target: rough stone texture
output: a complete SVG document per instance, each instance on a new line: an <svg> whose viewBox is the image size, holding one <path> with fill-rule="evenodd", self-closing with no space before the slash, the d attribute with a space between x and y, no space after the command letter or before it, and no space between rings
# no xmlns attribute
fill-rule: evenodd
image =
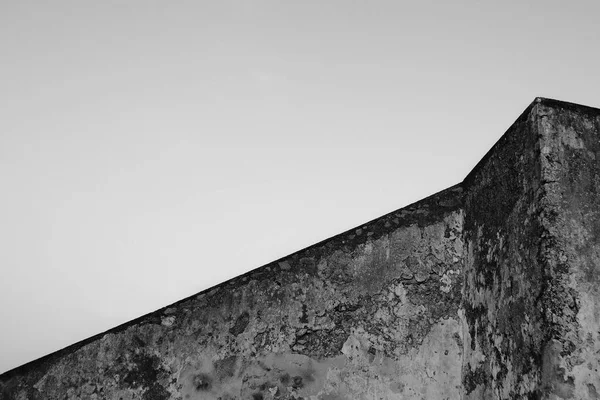
<svg viewBox="0 0 600 400"><path fill-rule="evenodd" d="M543 353L543 364L541 390L550 398L598 399L600 395L600 169L600 110L551 101L538 105L539 127L541 135L541 166L545 188L543 224L547 233L547 242L542 249L548 273L543 300L547 337Z"/></svg>
<svg viewBox="0 0 600 400"><path fill-rule="evenodd" d="M545 235L540 219L539 199L542 195L542 188L537 125L537 103L533 103L519 118L463 183L467 193L465 197L465 222L464 229L466 268L464 290L465 360L462 379L465 399L517 398L538 397L544 322L543 314L539 308L539 299L544 290L544 267L540 252Z"/></svg>
<svg viewBox="0 0 600 400"><path fill-rule="evenodd" d="M367 399L598 399L600 388L600 110L546 99L536 99L468 176L464 182L428 198L150 314L8 372L0 376L0 399L316 399L320 400Z"/></svg>
<svg viewBox="0 0 600 400"><path fill-rule="evenodd" d="M322 399L393 398L458 398L460 389L462 342L462 331L458 311L461 299L463 260L461 189L456 187L230 281L43 360L26 365L2 376L3 398L32 399L226 399L271 399L314 398Z"/></svg>
<svg viewBox="0 0 600 400"><path fill-rule="evenodd" d="M464 291L465 361L463 371L464 399L507 398L576 399L597 399L600 385L600 277L600 196L600 137L600 110L546 99L536 99L463 183L465 193L465 276Z"/></svg>

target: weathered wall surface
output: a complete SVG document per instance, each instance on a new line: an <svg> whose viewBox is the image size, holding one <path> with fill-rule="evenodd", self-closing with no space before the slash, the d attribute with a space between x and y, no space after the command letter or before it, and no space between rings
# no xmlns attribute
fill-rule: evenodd
<svg viewBox="0 0 600 400"><path fill-rule="evenodd" d="M539 300L544 288L542 277L544 273L539 251L543 238L543 229L540 221L541 171L539 159L539 141L537 129L537 112L538 104L534 103L525 111L464 182L465 191L465 238L466 270L464 307L465 313L465 360L463 378L465 399L480 399L537 398L542 366L540 356L545 337L543 312L539 307Z"/></svg>
<svg viewBox="0 0 600 400"><path fill-rule="evenodd" d="M2 399L255 399L291 399L298 398L327 400L358 399L456 399L460 397L463 344L459 311L463 278L462 189L456 187L245 275L100 336L77 348L69 349L44 361L35 362L1 376Z"/></svg>
<svg viewBox="0 0 600 400"><path fill-rule="evenodd" d="M542 249L547 271L543 301L546 315L547 341L543 353L543 371L541 389L545 397L551 399L600 399L600 152L600 110L565 103L545 100L538 108L542 159L541 165L545 190L544 199L546 242Z"/></svg>
<svg viewBox="0 0 600 400"><path fill-rule="evenodd" d="M600 277L600 110L545 99L535 101L522 115L465 181L465 281L464 288L465 332L464 397L468 399L510 398L571 399L595 399L600 397Z"/></svg>
<svg viewBox="0 0 600 400"><path fill-rule="evenodd" d="M323 400L376 399L594 399L600 398L600 110L546 99L536 99L461 184L187 299L11 371L0 376L0 399L222 399L300 399Z"/></svg>

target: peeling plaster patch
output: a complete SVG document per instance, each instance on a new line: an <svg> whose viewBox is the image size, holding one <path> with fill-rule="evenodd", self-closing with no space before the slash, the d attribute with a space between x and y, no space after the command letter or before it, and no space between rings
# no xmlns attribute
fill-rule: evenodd
<svg viewBox="0 0 600 400"><path fill-rule="evenodd" d="M358 331L349 337L344 346L343 351L349 361L345 368L332 370L328 374L322 395L336 393L353 398L379 398L400 399L443 398L460 399L462 349L453 338L455 334L460 336L461 326L455 319L447 319L435 324L421 345L406 355L394 360L381 354L372 359L368 355L369 337Z"/></svg>
<svg viewBox="0 0 600 400"><path fill-rule="evenodd" d="M161 323L163 326L170 327L174 324L176 317L174 316L163 317Z"/></svg>
<svg viewBox="0 0 600 400"><path fill-rule="evenodd" d="M579 136L575 130L571 127L559 126L559 134L561 139L561 143L574 149L584 149L585 147L583 140Z"/></svg>
<svg viewBox="0 0 600 400"><path fill-rule="evenodd" d="M443 284L440 286L440 290L445 293L449 293L452 287L453 282L452 277L453 273L455 275L459 275L460 273L459 271L449 270L440 278L440 282Z"/></svg>
<svg viewBox="0 0 600 400"><path fill-rule="evenodd" d="M283 261L278 263L281 269L286 271L291 269L290 265L287 261Z"/></svg>

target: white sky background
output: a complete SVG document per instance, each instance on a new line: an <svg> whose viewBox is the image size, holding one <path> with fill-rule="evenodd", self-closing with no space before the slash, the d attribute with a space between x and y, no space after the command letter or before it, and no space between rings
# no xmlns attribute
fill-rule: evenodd
<svg viewBox="0 0 600 400"><path fill-rule="evenodd" d="M600 2L518 1L238 1L0 1L0 365L0 373L166 305L458 183L537 95L600 107Z"/></svg>

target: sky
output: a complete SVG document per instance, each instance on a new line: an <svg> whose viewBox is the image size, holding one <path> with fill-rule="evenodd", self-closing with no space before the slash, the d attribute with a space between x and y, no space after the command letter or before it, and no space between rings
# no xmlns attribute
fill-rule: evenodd
<svg viewBox="0 0 600 400"><path fill-rule="evenodd" d="M0 0L0 322L0 373L159 308L459 183L537 95L600 107L599 1L381 1L377 0L261 1L157 1L153 0L65 1Z"/></svg>

